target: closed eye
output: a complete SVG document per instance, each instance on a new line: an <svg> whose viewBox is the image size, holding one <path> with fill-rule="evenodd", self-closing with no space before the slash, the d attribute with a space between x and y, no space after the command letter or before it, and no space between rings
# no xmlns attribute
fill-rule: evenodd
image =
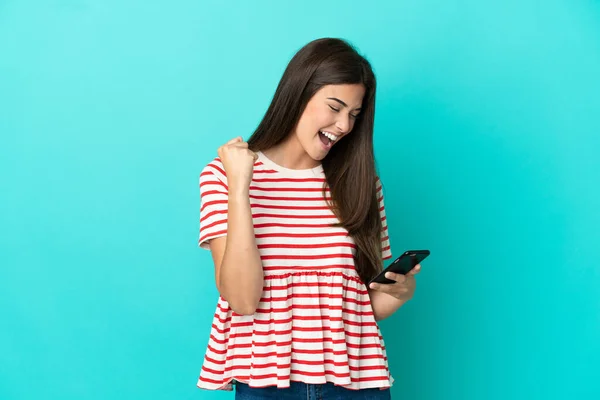
<svg viewBox="0 0 600 400"><path fill-rule="evenodd" d="M328 105L330 109L334 111L334 112L338 112L341 110L330 105ZM355 119L358 118L359 115L357 114L349 114L351 117Z"/></svg>

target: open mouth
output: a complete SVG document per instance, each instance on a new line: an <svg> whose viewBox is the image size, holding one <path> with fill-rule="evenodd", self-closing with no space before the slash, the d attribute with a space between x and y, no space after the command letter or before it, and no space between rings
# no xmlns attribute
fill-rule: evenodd
<svg viewBox="0 0 600 400"><path fill-rule="evenodd" d="M319 137L323 144L329 147L337 140L337 137L329 132L319 131Z"/></svg>

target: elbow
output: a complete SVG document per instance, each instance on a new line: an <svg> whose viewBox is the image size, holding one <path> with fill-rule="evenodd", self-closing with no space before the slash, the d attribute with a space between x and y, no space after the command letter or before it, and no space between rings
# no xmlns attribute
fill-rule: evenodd
<svg viewBox="0 0 600 400"><path fill-rule="evenodd" d="M257 309L258 309L259 301L244 301L234 304L230 303L230 308L236 313L242 315L253 315L255 314Z"/></svg>
<svg viewBox="0 0 600 400"><path fill-rule="evenodd" d="M262 294L262 290L258 292L251 295L247 294L243 296L223 296L228 303L232 311L240 315L254 315L259 306Z"/></svg>
<svg viewBox="0 0 600 400"><path fill-rule="evenodd" d="M217 287L221 295L228 303L231 310L240 315L253 315L259 307L263 292L263 283L262 279L251 284L233 286L228 284L221 274Z"/></svg>
<svg viewBox="0 0 600 400"><path fill-rule="evenodd" d="M237 306L235 307L231 306L232 310L236 313L240 315L247 316L256 314L255 313L257 308L250 305L245 305L247 306Z"/></svg>
<svg viewBox="0 0 600 400"><path fill-rule="evenodd" d="M380 321L386 318L382 316L382 315L375 310L373 308L373 314L375 321L379 322Z"/></svg>

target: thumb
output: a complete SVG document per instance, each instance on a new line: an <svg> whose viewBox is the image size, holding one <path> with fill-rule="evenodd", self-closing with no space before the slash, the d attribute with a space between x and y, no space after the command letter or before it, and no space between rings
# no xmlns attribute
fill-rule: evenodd
<svg viewBox="0 0 600 400"><path fill-rule="evenodd" d="M228 146L230 144L238 143L236 142L241 142L242 140L241 136L239 136L227 142Z"/></svg>

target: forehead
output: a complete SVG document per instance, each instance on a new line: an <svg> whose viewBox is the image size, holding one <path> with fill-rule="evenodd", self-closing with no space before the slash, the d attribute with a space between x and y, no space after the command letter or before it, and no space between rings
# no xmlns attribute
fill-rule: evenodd
<svg viewBox="0 0 600 400"><path fill-rule="evenodd" d="M351 108L357 108L361 107L363 98L366 90L362 84L341 84L339 85L327 85L322 87L316 94L323 98L333 97L341 100Z"/></svg>

